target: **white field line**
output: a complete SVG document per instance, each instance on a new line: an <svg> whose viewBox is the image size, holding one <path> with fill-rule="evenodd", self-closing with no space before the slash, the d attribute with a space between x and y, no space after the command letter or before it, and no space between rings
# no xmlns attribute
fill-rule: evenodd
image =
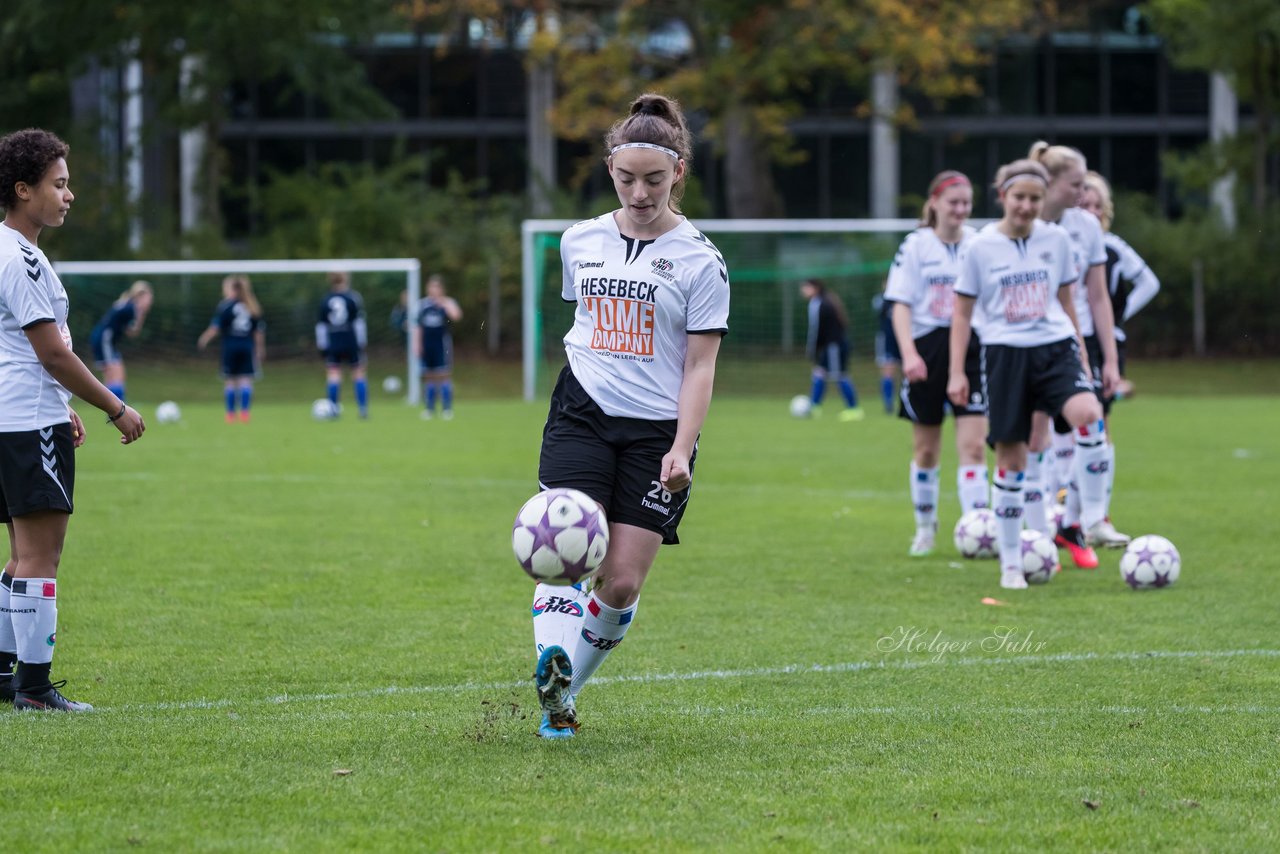
<svg viewBox="0 0 1280 854"><path fill-rule="evenodd" d="M1048 655L968 657L937 660L933 659L853 662L667 673L609 676L592 679L592 685L728 680L811 674L839 674L873 670L912 670L928 668L991 666L1029 666L1094 662L1242 658L1253 657L1280 658L1280 649L1239 649L1234 650L1121 652L1113 653L1069 653ZM176 701L121 706L100 709L109 713L203 710L250 706L310 703L401 695L458 695L477 692L529 689L530 680L516 681L407 686L387 686L358 691L278 695L273 697ZM1159 711L1202 712L1248 710L1255 714L1274 713L1277 708L1268 706L1214 707L1204 706L1177 706ZM1109 706L1100 710L1121 712L1131 707ZM874 707L886 714L894 714L893 707Z"/></svg>

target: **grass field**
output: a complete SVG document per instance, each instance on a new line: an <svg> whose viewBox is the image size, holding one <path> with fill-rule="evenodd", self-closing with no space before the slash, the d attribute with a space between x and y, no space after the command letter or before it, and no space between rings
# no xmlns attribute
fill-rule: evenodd
<svg viewBox="0 0 1280 854"><path fill-rule="evenodd" d="M421 422L414 411L378 394L370 421L312 422L305 403L319 392L271 390L272 367L251 425L223 425L212 382L185 398L177 379L134 377L146 413L163 394L184 402L182 423L151 426L140 444L122 449L96 416L78 463L77 508L62 566L57 677L98 712L76 716L0 713L0 786L9 844L77 851L581 850L586 851L917 850L1273 851L1280 834L1280 645L1277 500L1280 364L1135 366L1140 394L1117 408L1118 475L1113 515L1122 531L1166 534L1181 548L1183 576L1170 590L1133 593L1119 579L1118 552L1103 553L1099 571L1066 570L1042 589L1000 591L995 562L905 558L913 524L906 492L909 428L873 410L861 424L789 419L784 394L748 396L785 381L776 367L729 364L706 426L682 545L664 550L645 590L633 630L578 700L583 730L567 743L537 740L528 583L511 557L507 535L514 512L533 490L544 403L524 404L504 395L519 379L466 374L455 422ZM959 515L949 486L943 493L943 527ZM944 452L944 485L955 461Z"/></svg>

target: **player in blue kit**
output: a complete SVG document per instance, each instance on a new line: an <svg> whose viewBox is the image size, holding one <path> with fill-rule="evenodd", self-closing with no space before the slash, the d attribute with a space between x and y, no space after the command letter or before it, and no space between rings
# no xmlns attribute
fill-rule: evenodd
<svg viewBox="0 0 1280 854"><path fill-rule="evenodd" d="M579 489L604 507L610 527L609 550L588 591L539 583L534 594L535 680L543 718L539 733L546 738L571 738L578 726L576 699L583 686L634 624L640 592L662 545L678 543L677 530L689 500L700 433L710 402L720 342L728 328L729 279L722 255L677 209L692 155L691 134L678 104L662 95L646 94L633 101L629 115L616 123L605 137L606 162L621 207L568 228L561 241L562 298L575 306L573 324L564 339L567 361L553 393L543 436L538 472L541 487Z"/></svg>
<svg viewBox="0 0 1280 854"><path fill-rule="evenodd" d="M420 303L417 321L420 329L420 360L424 407L421 415L424 420L432 418L438 390L441 401L443 419L450 420L453 416L453 388L451 380L453 353L450 324L461 319L463 313L457 302L446 294L443 278L437 274L429 277L426 288L426 298Z"/></svg>
<svg viewBox="0 0 1280 854"><path fill-rule="evenodd" d="M847 313L838 295L829 289L822 280L814 278L804 281L799 289L807 303L808 321L806 352L813 364L811 387L811 413L819 416L827 382L835 381L846 405L840 416L841 421L855 421L864 419L864 412L858 404L856 389L848 372L849 344L847 333L849 323Z"/></svg>
<svg viewBox="0 0 1280 854"><path fill-rule="evenodd" d="M334 272L327 274L331 292L320 302L315 329L317 347L325 359L327 371L327 396L337 409L344 365L350 367L355 395L361 419L368 417L368 391L366 373L365 348L367 344L367 330L362 298L350 286L350 275L345 272Z"/></svg>
<svg viewBox="0 0 1280 854"><path fill-rule="evenodd" d="M121 294L93 328L90 339L95 366L102 371L103 383L121 400L125 400L125 369L118 345L124 337L136 337L140 332L153 301L153 292L149 282L139 280L133 283L125 292Z"/></svg>
<svg viewBox="0 0 1280 854"><path fill-rule="evenodd" d="M210 324L197 340L198 347L203 351L216 336L222 336L222 374L224 379L225 419L228 424L236 420L236 406L239 401L239 421L249 422L254 379L258 375L265 352L265 326L260 305L256 299L249 279L245 276L227 276L222 283L223 300L219 303Z"/></svg>

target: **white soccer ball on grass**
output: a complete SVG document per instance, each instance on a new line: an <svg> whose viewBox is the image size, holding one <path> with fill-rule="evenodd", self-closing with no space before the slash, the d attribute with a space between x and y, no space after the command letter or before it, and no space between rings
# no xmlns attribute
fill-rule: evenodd
<svg viewBox="0 0 1280 854"><path fill-rule="evenodd" d="M790 400L790 414L796 418L807 418L811 415L812 409L811 399L805 395L797 395Z"/></svg>
<svg viewBox="0 0 1280 854"><path fill-rule="evenodd" d="M312 417L316 420L321 421L331 420L337 417L338 413L338 408L333 402L326 398L315 399L312 405L311 410Z"/></svg>
<svg viewBox="0 0 1280 854"><path fill-rule="evenodd" d="M403 385L401 378L395 375L389 375L383 380L382 387L385 392L391 394L399 393L402 389Z"/></svg>
<svg viewBox="0 0 1280 854"><path fill-rule="evenodd" d="M1141 590L1167 587L1176 582L1180 574L1181 563L1178 549L1167 539L1158 535L1143 535L1132 540L1121 557L1119 567L1122 578L1132 589Z"/></svg>
<svg viewBox="0 0 1280 854"><path fill-rule="evenodd" d="M1044 532L1028 529L1020 532L1022 564L1024 576L1029 584L1046 584L1061 568L1058 549L1052 537Z"/></svg>
<svg viewBox="0 0 1280 854"><path fill-rule="evenodd" d="M995 558L998 553L998 535L996 518L990 509L983 508L969 511L961 516L953 530L953 539L957 549L963 557L973 559L986 559Z"/></svg>
<svg viewBox="0 0 1280 854"><path fill-rule="evenodd" d="M156 419L158 423L165 424L178 422L181 418L181 413L179 405L175 402L170 400L166 400L158 405L156 411Z"/></svg>

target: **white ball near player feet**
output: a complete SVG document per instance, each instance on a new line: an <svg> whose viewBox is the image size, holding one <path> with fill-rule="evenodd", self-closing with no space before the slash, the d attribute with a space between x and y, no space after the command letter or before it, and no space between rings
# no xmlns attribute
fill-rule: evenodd
<svg viewBox="0 0 1280 854"><path fill-rule="evenodd" d="M590 577L599 567L606 555L609 541L608 523L603 509L591 498L576 489L552 488L533 496L521 508L513 524L512 545L517 560L528 575L537 581L555 585L571 585Z"/></svg>
<svg viewBox="0 0 1280 854"><path fill-rule="evenodd" d="M1024 576L1029 584L1046 584L1061 569L1058 549L1052 537L1042 532L1028 529L1020 532L1021 542L1022 568Z"/></svg>
<svg viewBox="0 0 1280 854"><path fill-rule="evenodd" d="M796 418L806 418L810 416L812 409L811 399L807 396L803 395L797 395L790 400L790 414Z"/></svg>
<svg viewBox="0 0 1280 854"><path fill-rule="evenodd" d="M983 508L969 511L958 520L953 532L954 543L962 556L973 559L986 559L995 558L998 553L998 536L996 518L990 509Z"/></svg>
<svg viewBox="0 0 1280 854"><path fill-rule="evenodd" d="M384 380L382 384L383 390L390 394L394 394L400 392L403 386L401 379L395 375L389 375Z"/></svg>
<svg viewBox="0 0 1280 854"><path fill-rule="evenodd" d="M333 402L326 398L322 398L314 401L311 408L312 417L316 420L321 421L331 420L337 417L338 413L338 409Z"/></svg>
<svg viewBox="0 0 1280 854"><path fill-rule="evenodd" d="M181 412L177 403L173 401L169 400L161 403L157 406L156 413L156 419L158 423L165 424L178 422L181 418Z"/></svg>
<svg viewBox="0 0 1280 854"><path fill-rule="evenodd" d="M1119 567L1122 578L1132 589L1139 590L1161 588L1172 585L1179 578L1181 565L1179 552L1169 540L1159 535L1143 535L1132 540L1120 560Z"/></svg>

